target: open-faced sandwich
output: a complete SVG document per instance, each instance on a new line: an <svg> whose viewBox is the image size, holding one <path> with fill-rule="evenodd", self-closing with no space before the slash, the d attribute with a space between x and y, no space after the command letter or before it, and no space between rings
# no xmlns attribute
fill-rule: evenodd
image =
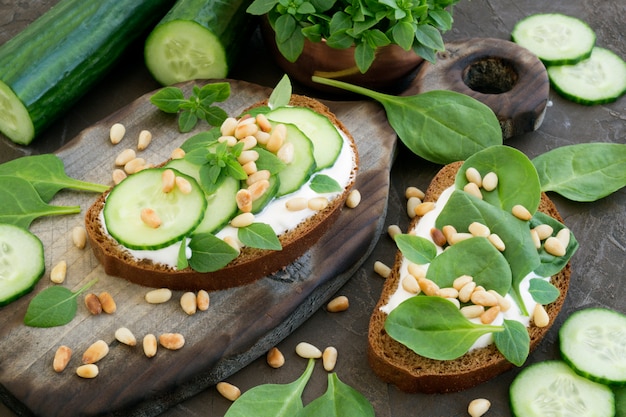
<svg viewBox="0 0 626 417"><path fill-rule="evenodd" d="M465 161L447 165L441 169L431 183L407 233L396 235L395 240L399 249L392 272L385 282L381 296L371 316L368 338L368 359L373 370L382 379L408 392L442 393L463 390L488 380L516 365L520 367L545 335L562 307L569 286L570 272L569 259L578 247L577 241L565 226L554 204L540 189L537 173L531 161L521 152L506 146L495 146L477 153Z"/></svg>
<svg viewBox="0 0 626 417"><path fill-rule="evenodd" d="M256 103L238 117L228 117L222 125L191 137L181 146L185 156L170 160L158 167L145 169L129 176L104 194L91 206L86 215L86 226L93 251L107 273L146 286L185 290L218 290L246 284L278 271L306 252L332 225L338 216L354 183L358 167L358 155L354 140L343 124L319 101L304 96L292 95L289 104L273 108L268 102Z"/></svg>

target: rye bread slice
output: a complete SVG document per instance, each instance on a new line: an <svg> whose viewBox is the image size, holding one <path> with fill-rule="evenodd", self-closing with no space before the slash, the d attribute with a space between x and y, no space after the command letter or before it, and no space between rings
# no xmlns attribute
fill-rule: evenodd
<svg viewBox="0 0 626 417"><path fill-rule="evenodd" d="M452 392L464 390L484 382L514 367L496 348L494 344L473 350L454 360L444 361L430 359L418 355L407 347L391 338L383 329L387 315L379 309L386 304L397 287L400 278L399 267L402 261L402 254L398 251L391 274L386 280L380 297L371 316L368 334L368 360L371 367L378 377L384 381L395 385L401 390L407 392L440 393ZM551 282L560 290L560 295L556 301L545 306L550 319L550 324L542 328L532 325L528 328L530 337L530 350L534 350L553 324L557 315L561 309L567 293L571 271L569 262L566 267L553 277ZM436 201L444 190L454 184L455 175L463 162L457 162L443 167L434 178L426 191L425 201ZM553 203L543 192L538 210L562 222L562 219ZM410 224L411 229L419 219L418 216Z"/></svg>
<svg viewBox="0 0 626 417"><path fill-rule="evenodd" d="M356 143L348 130L326 105L314 99L299 95L292 95L290 104L294 106L307 107L325 116L346 135L349 140L354 157L354 161L350 182L339 196L331 200L329 205L290 230L278 236L282 246L281 251L264 250L247 247L242 248L240 255L225 267L215 272L201 273L188 268L181 270L147 260L139 260L134 257L105 232L100 220L100 215L108 192L103 193L88 210L85 217L85 224L89 243L96 257L108 275L119 277L140 285L158 288L165 287L174 290L196 291L202 289L209 291L220 290L248 284L278 271L290 264L312 247L332 226L342 211L346 199L354 184L358 168L358 155ZM265 101L254 104L247 109L267 104Z"/></svg>

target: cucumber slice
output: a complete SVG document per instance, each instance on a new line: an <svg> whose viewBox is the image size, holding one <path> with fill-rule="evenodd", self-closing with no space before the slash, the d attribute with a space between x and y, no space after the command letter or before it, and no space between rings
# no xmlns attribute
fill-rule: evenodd
<svg viewBox="0 0 626 417"><path fill-rule="evenodd" d="M530 365L519 373L510 386L511 411L515 417L571 416L602 417L614 417L615 407L614 395L611 390L606 386L589 380L576 374L565 362L555 360L540 362Z"/></svg>
<svg viewBox="0 0 626 417"><path fill-rule="evenodd" d="M302 107L280 107L270 112L266 115L269 120L277 122L294 124L313 142L315 160L318 170L332 166L335 162L343 146L343 140L337 129L328 118L308 108Z"/></svg>
<svg viewBox="0 0 626 417"><path fill-rule="evenodd" d="M580 375L594 381L604 384L613 384L622 385L626 384L626 315L615 311L603 308L587 308L576 312L566 319L559 332L561 353L564 360Z"/></svg>
<svg viewBox="0 0 626 417"><path fill-rule="evenodd" d="M626 62L609 50L594 46L590 57L574 65L551 66L547 68L548 75L555 90L564 97L581 104L592 105L612 102L616 100L626 92Z"/></svg>
<svg viewBox="0 0 626 417"><path fill-rule="evenodd" d="M531 15L521 20L514 26L511 36L513 41L529 50L547 65L556 65L573 64L589 57L596 40L596 36L593 30L584 22L576 18L557 13Z"/></svg>
<svg viewBox="0 0 626 417"><path fill-rule="evenodd" d="M10 224L0 224L0 307L6 305L31 291L43 275L45 268L43 245L39 238L27 230Z"/></svg>
<svg viewBox="0 0 626 417"><path fill-rule="evenodd" d="M191 192L185 194L177 187L168 193L162 192L162 174L165 168L153 168L143 170L128 177L114 187L107 197L103 212L106 226L110 235L114 237L119 243L131 249L148 250L164 248L180 240L194 231L204 217L207 202L204 193L195 179L176 170L176 175L187 179L191 185ZM146 225L141 219L140 213L143 208L152 208L161 219L162 224L156 228Z"/></svg>
<svg viewBox="0 0 626 417"><path fill-rule="evenodd" d="M276 195L278 197L288 194L297 190L308 181L310 177L316 170L313 145L311 141L299 128L294 125L285 123L287 130L286 142L291 142L294 146L294 157L293 161L277 174L279 179L280 185Z"/></svg>

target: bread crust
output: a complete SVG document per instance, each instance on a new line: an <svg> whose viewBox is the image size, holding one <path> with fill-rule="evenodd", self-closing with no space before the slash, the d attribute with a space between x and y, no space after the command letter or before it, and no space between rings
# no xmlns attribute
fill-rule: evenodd
<svg viewBox="0 0 626 417"><path fill-rule="evenodd" d="M355 141L348 130L324 104L314 99L299 95L292 95L290 104L294 106L307 107L329 118L349 139L354 157L354 163L350 182L344 189L343 193L332 200L328 206L292 229L278 236L282 246L281 251L264 250L246 247L242 248L241 254L224 268L210 273L201 273L188 268L181 270L147 260L137 260L105 232L100 220L100 213L104 206L106 196L110 190L102 194L86 212L85 223L89 243L95 256L102 265L107 274L119 277L140 285L157 288L164 287L176 290L196 291L202 289L209 291L225 289L248 284L283 269L311 248L332 226L342 211L346 199L354 184L358 168L358 154ZM265 105L267 100L250 106L246 111L254 107Z"/></svg>
<svg viewBox="0 0 626 417"><path fill-rule="evenodd" d="M368 361L374 372L384 381L395 385L404 392L443 393L465 390L484 382L512 368L513 364L506 360L493 344L483 348L475 349L454 360L444 361L430 359L418 355L407 347L391 338L384 330L384 325L387 315L380 309L387 303L397 287L400 278L399 268L403 255L398 251L391 274L386 280L380 297L371 316L368 333ZM541 328L532 325L528 328L530 337L530 351L534 350L549 330L562 307L568 290L571 271L569 262L560 273L552 277L552 282L560 291L559 298L545 307L550 319L549 325ZM455 175L463 162L457 162L443 167L430 184L425 194L425 201L436 201L444 190L454 184ZM538 210L562 222L556 207L546 194L543 192ZM411 229L419 220L418 216L410 224Z"/></svg>

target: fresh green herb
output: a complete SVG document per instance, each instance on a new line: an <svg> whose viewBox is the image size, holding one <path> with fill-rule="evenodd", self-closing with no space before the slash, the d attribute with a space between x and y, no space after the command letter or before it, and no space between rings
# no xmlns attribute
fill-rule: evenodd
<svg viewBox="0 0 626 417"><path fill-rule="evenodd" d="M202 150L206 150L207 147L217 142L219 137L221 136L221 132L219 128L215 127L209 130L198 133L190 137L180 146L185 152L185 159L189 159L186 157L191 153L195 151Z"/></svg>
<svg viewBox="0 0 626 417"><path fill-rule="evenodd" d="M373 407L365 397L355 389L344 383L338 378L337 374L333 372L328 374L328 387L326 393L306 405L295 417L317 417L321 416L328 417L343 417L347 416L354 417L374 417L375 413Z"/></svg>
<svg viewBox="0 0 626 417"><path fill-rule="evenodd" d="M573 233L570 233L570 240L566 249L566 254L563 256L555 256L547 252L542 246L539 251L540 265L533 271L538 275L544 277L548 277L556 274L563 269L577 250L579 246L579 244ZM536 227L537 225L544 224L550 225L553 229L553 235L555 236L560 230L565 228L565 225L564 225L552 217L542 212L536 212L535 214L529 223L530 228Z"/></svg>
<svg viewBox="0 0 626 417"><path fill-rule="evenodd" d="M192 130L196 125L199 120L205 120L210 126L219 126L228 116L224 110L211 104L218 102L224 102L230 95L230 84L225 82L207 84L201 88L194 85L192 93L188 99L185 98L181 88L169 86L163 88L150 97L150 102L163 111L167 113L175 113L179 115L178 119L179 131L184 133Z"/></svg>
<svg viewBox="0 0 626 417"><path fill-rule="evenodd" d="M221 269L238 256L238 252L233 248L221 239L209 233L200 233L193 235L189 243L189 247L193 252L188 262L192 269L198 272L212 272Z"/></svg>
<svg viewBox="0 0 626 417"><path fill-rule="evenodd" d="M433 242L425 238L419 236L406 234L402 234L395 236L394 240L398 248L407 259L412 262L418 264L423 264L430 263L437 255L437 249Z"/></svg>
<svg viewBox="0 0 626 417"><path fill-rule="evenodd" d="M330 193L342 191L343 189L336 180L326 175L322 174L318 174L313 177L310 185L312 190L318 193Z"/></svg>
<svg viewBox="0 0 626 417"><path fill-rule="evenodd" d="M530 349L530 339L529 334L526 328L521 322L514 320L507 320L505 319L503 323L504 332L494 332L494 342L499 351L504 355L507 360L517 366L522 366L527 359Z"/></svg>
<svg viewBox="0 0 626 417"><path fill-rule="evenodd" d="M626 144L610 143L584 143L556 148L536 157L532 161L539 175L542 191L553 191L573 201L589 202L598 200L626 186Z"/></svg>
<svg viewBox="0 0 626 417"><path fill-rule="evenodd" d="M240 142L233 146L228 146L226 142L221 142L216 146L214 150L205 153L206 162L200 168L200 182L204 190L209 194L219 187L226 177L232 177L238 180L245 180L248 176L237 159L240 156L244 146L244 142Z"/></svg>
<svg viewBox="0 0 626 417"><path fill-rule="evenodd" d="M177 256L177 269L181 270L186 268L189 266L189 262L187 256L187 245L188 237L183 237Z"/></svg>
<svg viewBox="0 0 626 417"><path fill-rule="evenodd" d="M292 88L291 83L287 75L285 74L278 83L273 90L269 97L268 104L271 109L275 109L279 107L287 106L290 101L292 93Z"/></svg>
<svg viewBox="0 0 626 417"><path fill-rule="evenodd" d="M532 278L529 283L529 292L533 298L534 301L540 304L545 305L553 302L559 297L560 293L559 289L549 282L544 279L538 278Z"/></svg>
<svg viewBox="0 0 626 417"><path fill-rule="evenodd" d="M281 160L273 153L263 148L259 147L255 147L254 149L259 155L256 165L258 170L268 170L271 175L275 175L284 169L288 165Z"/></svg>
<svg viewBox="0 0 626 417"><path fill-rule="evenodd" d="M54 286L46 288L34 297L30 302L24 319L24 323L29 326L36 327L52 327L64 325L70 322L76 316L77 304L76 297L97 282L96 278L75 292L61 286Z"/></svg>
<svg viewBox="0 0 626 417"><path fill-rule="evenodd" d="M58 156L51 154L26 156L0 164L0 176L15 176L29 181L37 191L41 198L45 202L49 202L59 190L66 188L77 190L101 193L107 190L110 186L82 181L72 178L67 175L62 161Z"/></svg>
<svg viewBox="0 0 626 417"><path fill-rule="evenodd" d="M1 185L0 190L0 223L9 223L27 229L29 228L33 220L39 217L54 215L75 214L80 212L80 206L60 206L50 205L43 201L32 184L28 181L19 177L7 176L0 176L0 181Z"/></svg>
<svg viewBox="0 0 626 417"><path fill-rule="evenodd" d="M242 227L238 229L238 238L244 245L260 249L277 250L281 250L282 248L281 244L273 229L268 224L262 223L254 223L246 227Z"/></svg>
<svg viewBox="0 0 626 417"><path fill-rule="evenodd" d="M313 81L363 95L379 102L385 109L390 124L402 142L415 154L434 163L444 164L467 159L474 154L490 146L502 144L502 132L497 118L491 109L479 101L461 93L449 91L432 91L411 96L395 96L381 93L358 86L335 80L312 76Z"/></svg>
<svg viewBox="0 0 626 417"><path fill-rule="evenodd" d="M243 393L230 407L224 417L247 417L251 416L262 417L291 417L295 416L303 409L303 405L301 397L304 389L313 372L315 361L314 359L310 359L304 372L299 378L292 382L287 384L265 384L257 386Z"/></svg>

